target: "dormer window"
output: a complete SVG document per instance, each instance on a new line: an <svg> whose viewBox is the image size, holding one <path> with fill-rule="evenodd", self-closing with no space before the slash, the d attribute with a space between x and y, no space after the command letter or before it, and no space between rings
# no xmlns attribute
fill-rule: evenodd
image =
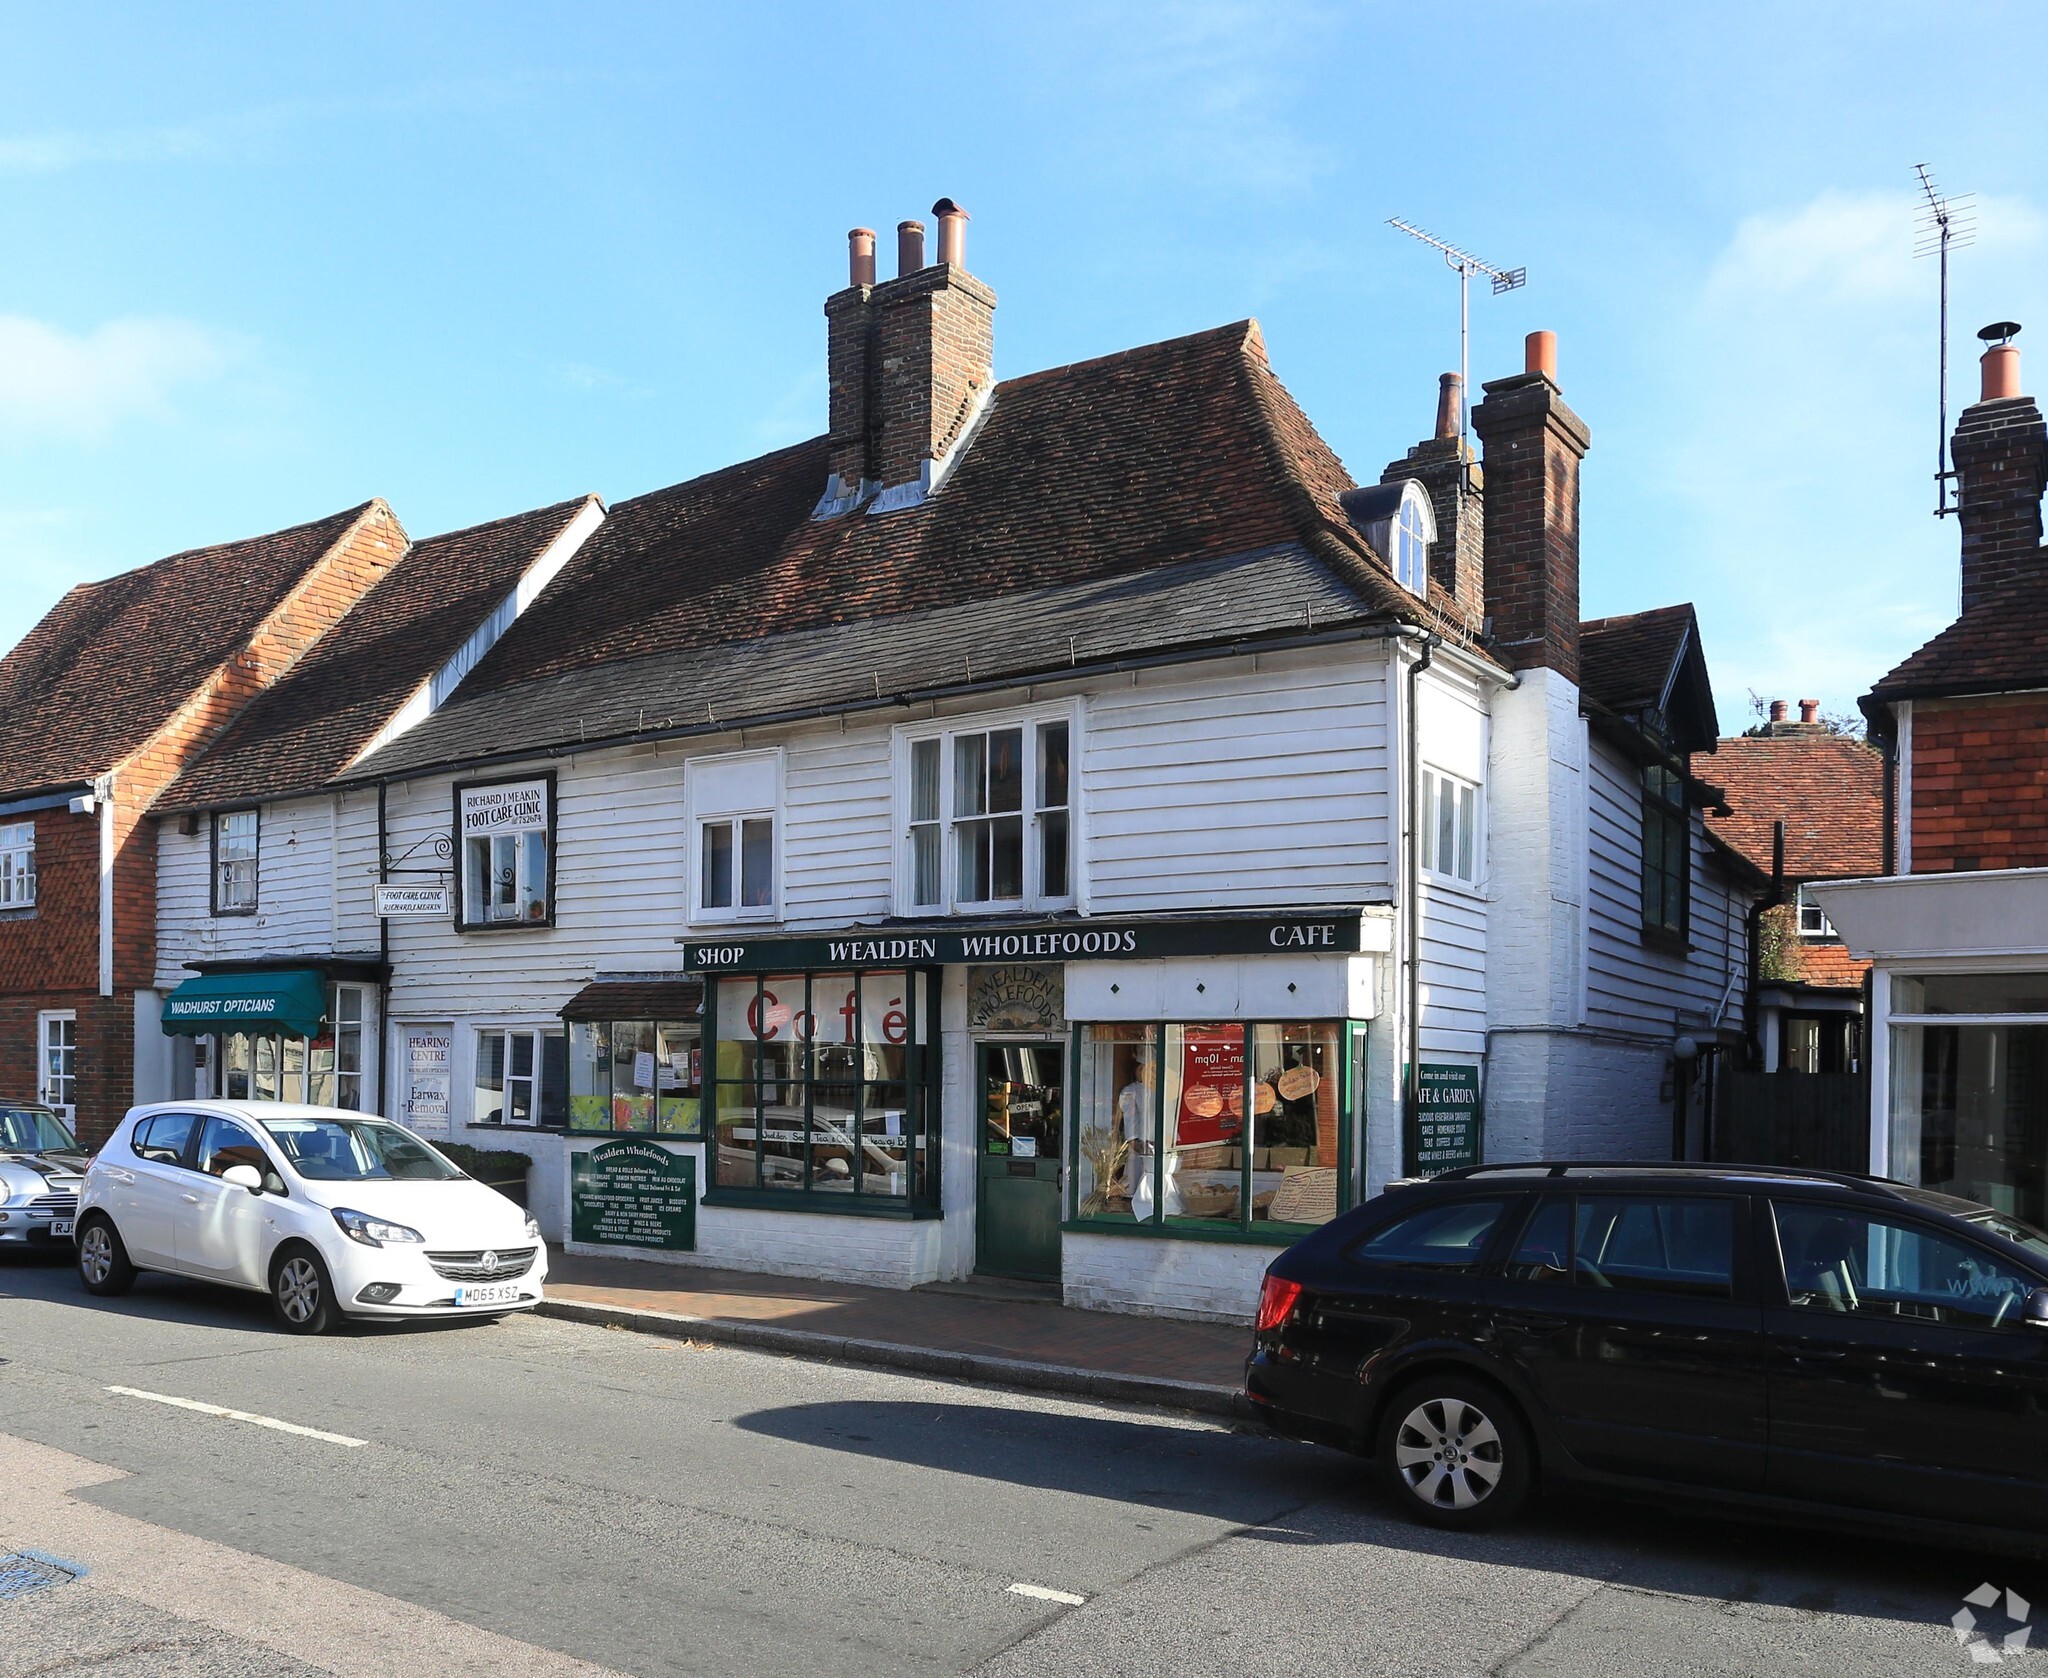
<svg viewBox="0 0 2048 1678"><path fill-rule="evenodd" d="M1418 596L1426 596L1428 577L1427 551L1437 537L1434 509L1421 482L1410 479L1347 490L1338 498L1349 520L1378 554L1385 558L1396 580L1404 589Z"/></svg>

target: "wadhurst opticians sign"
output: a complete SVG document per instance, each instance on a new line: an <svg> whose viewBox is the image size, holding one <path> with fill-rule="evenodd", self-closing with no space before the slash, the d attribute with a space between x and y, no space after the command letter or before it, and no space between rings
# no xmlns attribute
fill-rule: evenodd
<svg viewBox="0 0 2048 1678"><path fill-rule="evenodd" d="M682 940L686 967L695 973L736 973L1001 962L1010 963L1156 959L1165 957L1327 954L1357 953L1365 948L1362 910L1351 908L1299 914L1079 921L1003 927L951 926L940 928L910 927L832 935Z"/></svg>

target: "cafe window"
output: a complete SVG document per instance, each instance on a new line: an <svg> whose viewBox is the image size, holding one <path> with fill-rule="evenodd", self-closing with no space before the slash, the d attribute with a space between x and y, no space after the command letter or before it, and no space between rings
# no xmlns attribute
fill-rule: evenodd
<svg viewBox="0 0 2048 1678"><path fill-rule="evenodd" d="M548 1028L483 1029L477 1033L472 1125L518 1127L562 1127L567 1121L567 1042L563 1032Z"/></svg>
<svg viewBox="0 0 2048 1678"><path fill-rule="evenodd" d="M258 906L258 857L260 818L258 810L241 810L215 813L212 826L213 862L213 914L220 915L254 914Z"/></svg>
<svg viewBox="0 0 2048 1678"><path fill-rule="evenodd" d="M1351 1097L1339 1022L1091 1024L1080 1026L1070 1216L1084 1222L1282 1231L1325 1223L1350 1204Z"/></svg>
<svg viewBox="0 0 2048 1678"><path fill-rule="evenodd" d="M979 730L950 731L908 740L903 805L907 812L905 901L912 910L1051 907L1074 898L1071 810L1072 721L1061 715Z"/></svg>
<svg viewBox="0 0 2048 1678"><path fill-rule="evenodd" d="M35 828L32 822L0 824L0 910L33 907L36 894L35 850Z"/></svg>
<svg viewBox="0 0 2048 1678"><path fill-rule="evenodd" d="M569 1124L572 1130L591 1132L644 1132L685 1137L702 1136L700 1023L695 1020L574 1020L568 1027Z"/></svg>
<svg viewBox="0 0 2048 1678"><path fill-rule="evenodd" d="M934 1209L938 1201L936 1055L929 1053L929 989L925 974L894 971L800 973L716 980L708 1007L707 1071L714 1080L711 1194L816 1210L899 1212Z"/></svg>
<svg viewBox="0 0 2048 1678"><path fill-rule="evenodd" d="M466 929L552 924L554 777L550 774L497 782L464 784L455 787L455 822L461 838L462 883L461 924Z"/></svg>
<svg viewBox="0 0 2048 1678"><path fill-rule="evenodd" d="M780 753L766 752L690 762L687 772L687 794L693 831L693 918L702 922L775 917L777 900L777 838L781 775Z"/></svg>
<svg viewBox="0 0 2048 1678"><path fill-rule="evenodd" d="M1422 793L1419 812L1420 863L1425 870L1438 876L1466 884L1476 884L1479 872L1479 789L1475 784L1426 768L1422 773Z"/></svg>
<svg viewBox="0 0 2048 1678"><path fill-rule="evenodd" d="M218 1073L220 1092L224 1099L297 1103L364 1111L366 991L361 985L337 984L330 988L327 1018L316 1036L260 1031L226 1031L218 1036Z"/></svg>
<svg viewBox="0 0 2048 1678"><path fill-rule="evenodd" d="M1682 774L1662 765L1649 765L1642 770L1642 924L1646 930L1684 937L1687 929L1690 849L1690 827Z"/></svg>

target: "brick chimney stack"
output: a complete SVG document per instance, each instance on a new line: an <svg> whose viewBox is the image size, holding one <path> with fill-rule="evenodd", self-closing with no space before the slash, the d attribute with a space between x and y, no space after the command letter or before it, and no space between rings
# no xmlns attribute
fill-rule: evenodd
<svg viewBox="0 0 2048 1678"><path fill-rule="evenodd" d="M1958 483L1958 509L1961 528L1962 611L1969 614L1995 586L2042 567L2042 495L2048 484L2048 429L2033 398L2020 394L2018 349L2008 341L1990 346L1982 358L1981 400L1962 411L1952 441L1952 457ZM2018 332L2010 322L1979 335Z"/></svg>
<svg viewBox="0 0 2048 1678"><path fill-rule="evenodd" d="M1463 380L1459 374L1447 372L1441 376L1434 436L1412 447L1404 458L1388 463L1379 482L1383 484L1411 478L1421 483L1431 499L1438 537L1429 550L1429 576L1458 603L1463 615L1476 626L1484 614L1483 585L1484 492L1482 475L1470 449L1460 437L1463 418Z"/></svg>
<svg viewBox="0 0 2048 1678"><path fill-rule="evenodd" d="M1492 621L1494 653L1513 669L1548 667L1576 684L1579 678L1579 565L1580 463L1590 444L1590 431L1563 401L1556 381L1555 338L1549 331L1529 334L1525 373L1484 384L1485 397L1470 416L1483 444L1487 504L1484 528L1484 606Z"/></svg>
<svg viewBox="0 0 2048 1678"><path fill-rule="evenodd" d="M965 269L966 211L949 198L932 206L938 221L938 261L926 263L925 224L911 219L898 224L898 274L887 282L874 280L873 233L861 228L851 235L850 286L827 299L830 408L827 485L814 517L838 516L864 503L876 514L916 505L935 490L985 404L992 385L994 292Z"/></svg>

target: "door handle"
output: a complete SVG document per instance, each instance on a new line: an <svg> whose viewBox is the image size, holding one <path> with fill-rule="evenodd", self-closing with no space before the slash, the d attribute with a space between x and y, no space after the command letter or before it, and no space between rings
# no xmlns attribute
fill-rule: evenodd
<svg viewBox="0 0 2048 1678"><path fill-rule="evenodd" d="M133 1173L125 1170L107 1169L106 1174L110 1181L126 1186L132 1186L136 1180Z"/></svg>
<svg viewBox="0 0 2048 1678"><path fill-rule="evenodd" d="M199 1203L199 1196L187 1193L182 1195L182 1199L187 1203L195 1205Z"/></svg>
<svg viewBox="0 0 2048 1678"><path fill-rule="evenodd" d="M1567 1318L1546 1313L1522 1311L1509 1311L1502 1314L1504 1321L1515 1328L1535 1333L1546 1334L1558 1332L1568 1326Z"/></svg>

